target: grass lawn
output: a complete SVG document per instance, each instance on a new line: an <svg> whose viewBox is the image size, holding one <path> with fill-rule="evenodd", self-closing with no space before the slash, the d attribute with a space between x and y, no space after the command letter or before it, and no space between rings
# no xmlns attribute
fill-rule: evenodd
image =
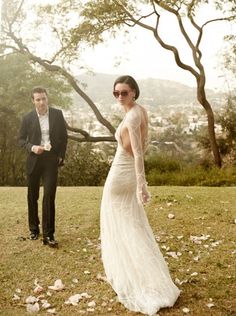
<svg viewBox="0 0 236 316"><path fill-rule="evenodd" d="M36 315L50 315L50 308L55 311L55 315L142 315L137 313L128 312L121 304L117 302L115 294L111 288L102 278L104 274L100 258L99 225L99 211L102 192L102 187L59 187L57 192L56 231L56 237L59 242L59 249L52 249L47 246L43 246L41 240L33 241L28 239L26 196L26 188L0 187L0 196L0 315L9 316L29 315L26 309L26 299L30 296L34 296L38 299L40 310ZM236 187L151 187L152 200L146 209L149 220L162 252L168 263L172 277L182 291L179 299L173 308L160 310L158 315L173 316L181 315L204 316L220 316L236 315ZM76 306L65 303L71 295L87 293ZM65 286L62 291L55 291L47 288L60 278ZM47 301L52 306L46 310L42 308L43 299ZM42 292L38 293L33 292L38 283L41 287ZM41 215L41 200L40 202L40 217Z"/></svg>

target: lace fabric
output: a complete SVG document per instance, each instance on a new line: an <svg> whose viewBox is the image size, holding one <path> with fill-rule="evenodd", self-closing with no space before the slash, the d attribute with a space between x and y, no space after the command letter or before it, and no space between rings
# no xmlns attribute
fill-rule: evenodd
<svg viewBox="0 0 236 316"><path fill-rule="evenodd" d="M130 141L134 159L135 170L136 174L137 186L137 196L139 203L143 203L145 198L147 200L150 198L150 194L147 189L147 183L145 178L144 161L144 153L146 152L148 145L148 129L147 120L145 116L146 113L140 106L136 105L127 113L122 125L122 128L127 128L129 133ZM121 138L121 135L118 136Z"/></svg>
<svg viewBox="0 0 236 316"><path fill-rule="evenodd" d="M173 306L179 295L180 291L173 282L169 273L168 267L157 244L141 201L142 197L147 186L145 177L144 164L144 154L147 148L147 128L144 113L141 107L135 107L128 112L115 133L118 143L117 150L112 165L105 183L101 205L100 225L101 229L101 241L102 259L107 279L117 294L119 301L127 308L132 311L140 312L147 315L154 315L160 308ZM122 147L121 132L122 128L128 128L133 156Z"/></svg>

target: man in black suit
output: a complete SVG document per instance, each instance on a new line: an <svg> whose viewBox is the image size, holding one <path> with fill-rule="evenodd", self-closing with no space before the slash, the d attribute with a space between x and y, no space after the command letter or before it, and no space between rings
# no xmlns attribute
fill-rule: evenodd
<svg viewBox="0 0 236 316"><path fill-rule="evenodd" d="M67 143L67 132L65 122L62 111L48 106L48 95L46 89L41 87L37 87L32 90L31 96L35 109L23 117L22 123L19 133L19 145L27 150L28 154L26 165L28 184L28 192L27 196L28 204L28 216L30 235L30 240L38 240L39 232L38 202L40 187L40 181L42 180L44 189L42 211L42 222L43 244L48 245L55 248L58 244L54 238L55 226L55 201L58 172L58 166L63 166Z"/></svg>

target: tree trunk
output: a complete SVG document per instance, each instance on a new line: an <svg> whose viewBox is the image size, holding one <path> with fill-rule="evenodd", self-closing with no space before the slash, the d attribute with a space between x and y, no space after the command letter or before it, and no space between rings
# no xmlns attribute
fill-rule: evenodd
<svg viewBox="0 0 236 316"><path fill-rule="evenodd" d="M214 116L210 103L207 101L205 93L204 84L202 86L199 81L198 83L197 90L197 98L199 102L204 108L206 112L207 116L208 124L208 133L212 151L215 163L220 169L222 165L222 162L215 134Z"/></svg>

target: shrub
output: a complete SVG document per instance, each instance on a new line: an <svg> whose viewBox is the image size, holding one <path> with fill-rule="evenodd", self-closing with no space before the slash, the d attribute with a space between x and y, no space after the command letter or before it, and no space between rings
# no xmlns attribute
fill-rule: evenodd
<svg viewBox="0 0 236 316"><path fill-rule="evenodd" d="M168 157L166 159L164 156L160 157L149 157L145 163L147 180L150 186L168 185L183 186L236 186L236 166L227 166L224 168L220 169L214 166L207 166L201 163L197 164L192 164L184 162L179 160L175 160Z"/></svg>
<svg viewBox="0 0 236 316"><path fill-rule="evenodd" d="M108 162L103 158L101 154L95 151L93 144L89 143L80 144L73 142L69 142L66 157L65 166L61 170L59 174L59 179L58 184L64 186L94 186L103 185L107 176L110 166Z"/></svg>

